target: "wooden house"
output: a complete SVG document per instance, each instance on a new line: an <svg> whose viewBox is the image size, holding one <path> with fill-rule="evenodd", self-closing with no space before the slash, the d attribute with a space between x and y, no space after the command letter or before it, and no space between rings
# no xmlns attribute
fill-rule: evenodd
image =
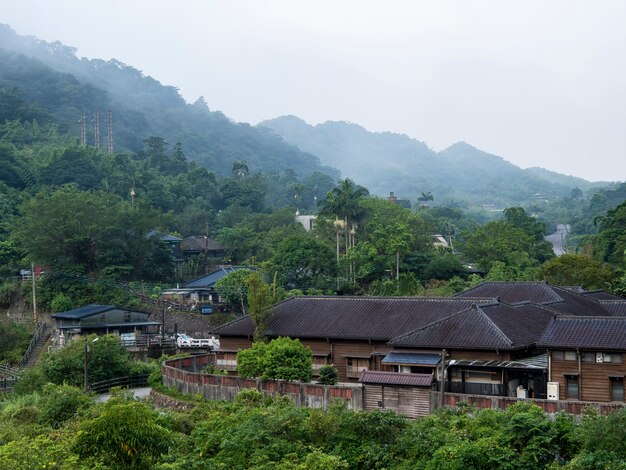
<svg viewBox="0 0 626 470"><path fill-rule="evenodd" d="M93 304L52 315L59 335L63 333L64 340L69 341L74 335L97 334L132 334L140 335L146 333L157 333L162 322L149 320L150 313L126 309L108 305L100 305Z"/></svg>
<svg viewBox="0 0 626 470"><path fill-rule="evenodd" d="M626 317L572 317L560 316L552 320L538 342L538 346L546 349L549 362L548 378L552 391L559 400L572 400L610 402L624 402L624 377L626 377L626 365L624 360L626 352Z"/></svg>
<svg viewBox="0 0 626 470"><path fill-rule="evenodd" d="M547 384L554 380L560 384L560 399L566 398L568 389L574 397L574 376L578 377L578 396L583 400L620 398L619 389L623 387L622 354L626 354L626 338L622 341L587 343L582 332L573 344L565 342L566 335L548 334L579 318L590 323L595 318L600 339L603 333L612 339L620 330L616 325L626 325L626 300L601 291L588 292L576 287L556 287L543 282L488 282L450 298L348 297L295 297L278 303L267 323L266 336L271 339L282 336L296 338L312 349L314 376L322 365L332 363L337 367L341 382L357 382L366 370L397 374L431 375L442 392L516 397L550 398ZM220 360L232 370L236 370L236 352L251 345L254 326L250 318L244 317L214 330L221 340ZM590 364L592 354L602 353L603 361ZM566 364L565 355L571 361L572 353L580 354L579 360ZM586 369L592 365L594 373ZM592 395L594 389L603 390Z"/></svg>

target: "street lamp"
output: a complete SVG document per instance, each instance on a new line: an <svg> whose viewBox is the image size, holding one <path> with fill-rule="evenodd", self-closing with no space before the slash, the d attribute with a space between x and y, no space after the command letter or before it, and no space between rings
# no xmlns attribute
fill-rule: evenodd
<svg viewBox="0 0 626 470"><path fill-rule="evenodd" d="M84 377L84 391L87 392L88 390L88 359L89 347L88 338L86 337L84 341L84 358L83 365L84 371L83 369ZM99 337L97 337L90 342L94 343L99 340Z"/></svg>

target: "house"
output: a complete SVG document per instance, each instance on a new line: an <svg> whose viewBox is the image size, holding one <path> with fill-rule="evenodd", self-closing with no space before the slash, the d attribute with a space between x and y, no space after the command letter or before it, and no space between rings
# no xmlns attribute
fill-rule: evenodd
<svg viewBox="0 0 626 470"><path fill-rule="evenodd" d="M546 349L549 363L548 378L553 396L559 400L572 400L610 402L624 402L624 378L626 374L626 365L623 360L626 349L626 316L615 317L585 316L578 317L560 316L552 319L538 342L538 346Z"/></svg>
<svg viewBox="0 0 626 470"><path fill-rule="evenodd" d="M191 236L181 240L180 247L182 255L185 260L195 255L205 255L209 258L223 258L225 255L225 249L220 243L206 236Z"/></svg>
<svg viewBox="0 0 626 470"><path fill-rule="evenodd" d="M63 336L63 341L69 341L73 336L89 334L134 334L139 335L147 333L157 333L162 322L149 320L150 313L120 308L110 305L102 305L93 304L52 315L59 337Z"/></svg>
<svg viewBox="0 0 626 470"><path fill-rule="evenodd" d="M240 269L250 269L244 266L224 266L209 273L187 282L180 287L164 290L161 295L165 299L173 300L179 303L187 305L191 308L206 303L216 304L222 302L215 288L217 282L229 274Z"/></svg>
<svg viewBox="0 0 626 470"><path fill-rule="evenodd" d="M311 230L312 230L315 225L317 217L316 215L301 215L299 211L299 209L296 213L295 217L295 221L303 226L307 232Z"/></svg>
<svg viewBox="0 0 626 470"><path fill-rule="evenodd" d="M397 374L429 374L442 392L515 397L549 398L549 383L558 382L560 389L559 399L567 398L568 386L573 397L573 376L578 377L578 391L581 399L620 397L618 391L626 372L616 365L626 351L626 334L623 342L617 336L620 325L626 325L626 301L601 291L589 292L579 288L553 286L544 282L487 282L450 298L348 297L294 297L278 303L267 323L266 336L271 339L281 336L296 338L312 349L314 375L322 365L332 363L337 367L341 382L355 382L361 379L364 371ZM221 348L218 359L229 365L230 370L236 370L236 352L251 345L254 326L250 317L242 317L213 331L220 336ZM598 341L584 338L583 327L573 343L568 343L566 333L557 333L577 319L598 326ZM578 348L580 359L555 369L561 355L570 359ZM586 369L592 354L603 353L602 362L595 362L593 372ZM601 343L602 334L611 339ZM580 371L572 366L580 363Z"/></svg>
<svg viewBox="0 0 626 470"><path fill-rule="evenodd" d="M390 194L387 198L387 200L396 204L404 208L410 209L412 207L411 202L410 200L406 199L399 199L399 198L395 196L394 192L390 192Z"/></svg>
<svg viewBox="0 0 626 470"><path fill-rule="evenodd" d="M313 372L315 377L321 366L332 363L336 365L341 382L357 382L363 370L397 371L400 366L411 370L432 374L441 360L441 351L437 348L433 351L419 354L415 353L403 358L389 356L394 349L387 343L396 337L468 308L477 303L490 303L492 299L469 299L397 297L306 296L290 298L278 303L269 319L266 334L270 339L285 336L298 339L313 350ZM216 329L213 333L221 336L221 353L227 361L235 361L237 351L251 347L254 328L252 320L246 316Z"/></svg>

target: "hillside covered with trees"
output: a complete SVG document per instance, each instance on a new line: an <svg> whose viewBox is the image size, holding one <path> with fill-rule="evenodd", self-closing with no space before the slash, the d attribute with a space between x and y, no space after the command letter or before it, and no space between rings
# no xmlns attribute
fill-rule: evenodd
<svg viewBox="0 0 626 470"><path fill-rule="evenodd" d="M294 116L283 116L258 124L273 130L286 141L318 156L324 164L333 166L341 170L342 174L369 188L373 193L383 197L393 191L397 195L416 201L421 193L431 192L439 204L456 206L465 208L485 205L500 208L522 205L546 199L551 200L567 194L574 186L585 190L603 185L607 183L592 183L580 178L570 177L540 169L523 170L500 157L486 153L464 142L459 142L440 152L435 152L424 143L407 136L388 132L380 133L370 132L357 124L342 122L327 122L312 126Z"/></svg>

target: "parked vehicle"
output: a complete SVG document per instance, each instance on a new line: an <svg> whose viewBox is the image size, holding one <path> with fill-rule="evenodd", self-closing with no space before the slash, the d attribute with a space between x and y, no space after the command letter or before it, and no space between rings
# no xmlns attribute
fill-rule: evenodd
<svg viewBox="0 0 626 470"><path fill-rule="evenodd" d="M193 338L183 333L178 333L176 336L177 347L182 348L204 348L219 349L220 345L219 340L212 336L211 338L203 339L199 339Z"/></svg>

